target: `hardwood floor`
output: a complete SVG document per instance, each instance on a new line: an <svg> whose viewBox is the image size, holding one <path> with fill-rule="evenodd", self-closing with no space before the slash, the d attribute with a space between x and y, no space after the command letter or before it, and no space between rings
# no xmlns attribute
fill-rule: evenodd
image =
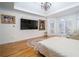
<svg viewBox="0 0 79 59"><path fill-rule="evenodd" d="M29 47L32 45L31 42L36 41L42 40L46 38L44 37L38 37L40 38L29 39L29 41L27 40L16 42L2 45L0 45L0 56L7 57L43 57L43 55L42 55L37 51L32 48L34 47ZM26 44L29 43L29 45Z"/></svg>
<svg viewBox="0 0 79 59"><path fill-rule="evenodd" d="M33 48L27 48L29 49L24 49L15 54L9 56L14 57L12 56L21 57L41 57L43 56L36 51L35 52Z"/></svg>

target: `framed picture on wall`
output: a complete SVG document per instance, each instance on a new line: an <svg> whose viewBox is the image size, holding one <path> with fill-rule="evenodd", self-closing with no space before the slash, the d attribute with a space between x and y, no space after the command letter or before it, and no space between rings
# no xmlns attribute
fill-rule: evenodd
<svg viewBox="0 0 79 59"><path fill-rule="evenodd" d="M45 20L39 20L39 30L45 30Z"/></svg>
<svg viewBox="0 0 79 59"><path fill-rule="evenodd" d="M1 14L1 23L4 24L15 24L15 16L7 15Z"/></svg>

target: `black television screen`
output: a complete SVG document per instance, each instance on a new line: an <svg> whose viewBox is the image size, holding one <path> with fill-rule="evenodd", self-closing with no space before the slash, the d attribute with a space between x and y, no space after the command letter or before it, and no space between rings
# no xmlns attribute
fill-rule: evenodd
<svg viewBox="0 0 79 59"><path fill-rule="evenodd" d="M20 26L21 30L30 29L38 29L38 21L34 20L25 19L21 19L20 24L21 22L21 28Z"/></svg>

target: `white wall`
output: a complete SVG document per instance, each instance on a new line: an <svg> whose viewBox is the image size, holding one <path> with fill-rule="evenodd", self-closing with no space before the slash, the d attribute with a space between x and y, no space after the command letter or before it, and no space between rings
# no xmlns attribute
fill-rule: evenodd
<svg viewBox="0 0 79 59"><path fill-rule="evenodd" d="M18 41L31 38L41 36L44 34L44 31L34 30L20 30L20 19L23 18L36 20L43 19L43 20L46 18L38 16L31 14L27 14L29 13L22 12L15 10L8 9L0 8L0 14L3 14L12 15L16 17L16 24L0 24L0 44L2 44L12 42ZM0 16L0 18L1 18L1 17Z"/></svg>
<svg viewBox="0 0 79 59"><path fill-rule="evenodd" d="M48 25L50 25L51 23L54 23L54 28L51 27L49 26L48 26L48 33L49 35L68 35L68 32L69 32L69 34L73 34L75 32L75 33L79 33L79 12L76 12L72 14L72 13L71 14L68 14L60 17L62 17L48 18ZM61 30L61 28L59 27L59 25L61 22L62 19L66 22L63 24L63 29ZM53 30L54 29L54 32L51 32L51 30ZM65 26L67 26L67 28ZM63 34L61 32L63 32ZM67 29L68 28L68 29Z"/></svg>

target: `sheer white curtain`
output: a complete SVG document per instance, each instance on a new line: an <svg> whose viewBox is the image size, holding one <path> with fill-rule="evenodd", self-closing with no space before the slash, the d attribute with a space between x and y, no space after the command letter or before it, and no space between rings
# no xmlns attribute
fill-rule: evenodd
<svg viewBox="0 0 79 59"><path fill-rule="evenodd" d="M66 31L66 23L65 19L60 19L59 22L59 33L61 36L65 36L66 34L65 29Z"/></svg>
<svg viewBox="0 0 79 59"><path fill-rule="evenodd" d="M54 21L51 21L50 26L50 30L51 34L63 36L68 36L73 35L73 34L78 32L79 34L79 18L77 14L77 16L75 15L70 15L66 16L56 18Z"/></svg>

